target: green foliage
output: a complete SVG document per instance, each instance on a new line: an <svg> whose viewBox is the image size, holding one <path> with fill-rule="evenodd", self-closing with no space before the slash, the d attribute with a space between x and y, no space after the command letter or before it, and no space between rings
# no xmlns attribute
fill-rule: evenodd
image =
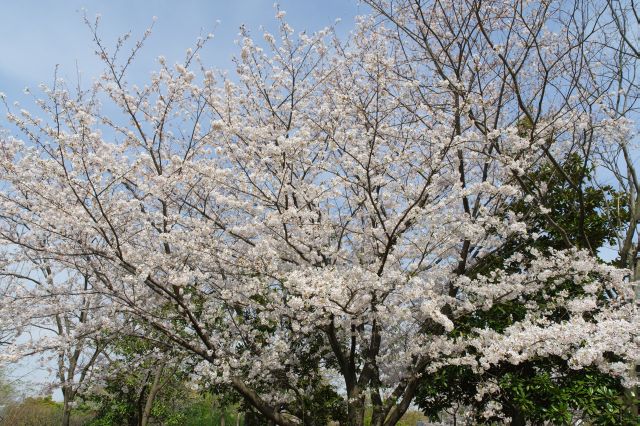
<svg viewBox="0 0 640 426"><path fill-rule="evenodd" d="M460 405L470 407L475 413L478 421L487 421L479 417L485 401L475 399L477 385L491 378L497 378L500 389L498 400L503 405L506 414L523 422L562 424L571 424L574 413L581 412L592 424L609 425L636 425L638 420L629 417L625 409L624 390L619 380L593 369L573 370L560 357L529 361L516 366L507 363L495 366L482 374L476 374L467 366L449 366L423 377L416 402L429 417L436 418L444 411ZM566 248L566 238L574 246L596 251L605 244L612 244L621 222L620 217L625 214L624 198L611 187L594 187L591 180L594 170L587 167L579 156L573 154L563 163L563 169L573 184L559 177L553 165L546 165L526 177L530 183L549 188L542 203L549 211L546 216L537 205L520 200L511 206L511 212L528 218L531 233L538 234L538 238L514 238L502 250L487 258L469 273L472 276L499 268L516 270L523 265L504 265L504 260L516 252L524 253L526 248L534 248L543 251ZM479 328L488 328L501 332L514 323L524 318L526 310L522 299L494 304L489 310L476 312L457 320L453 335L464 336ZM569 280L529 296L526 300L544 307L552 294L564 291L573 296L581 295L583 290ZM547 319L558 322L565 318L566 311L561 307L553 307ZM549 224L548 217L552 217L556 225ZM526 133L526 126L522 125L521 132ZM583 191L577 191L576 186L581 187Z"/></svg>
<svg viewBox="0 0 640 426"><path fill-rule="evenodd" d="M4 370L0 369L0 414L3 407L10 405L15 402L17 393L15 383L6 377Z"/></svg>
<svg viewBox="0 0 640 426"><path fill-rule="evenodd" d="M98 395L91 395L90 400L98 405L96 417L90 424L96 426L119 424L126 425L137 425L142 416L150 384L142 382L142 378L135 373L121 374L109 380L103 392ZM194 398L179 380L178 378L167 375L164 379L167 383L156 396L152 405L151 416L155 421L165 425L182 425L185 418L183 411Z"/></svg>
<svg viewBox="0 0 640 426"><path fill-rule="evenodd" d="M228 425L235 425L238 414L236 407L237 395L215 387L199 393L188 387L188 377L191 367L188 362L182 362L179 355L168 353L159 359L149 354L158 353L159 348L146 339L131 337L121 337L112 349L115 360L111 366L111 372L101 388L97 388L83 396L87 403L97 407L95 416L88 425L95 426L122 425L139 425L156 373L160 372L159 379L160 388L153 401L150 418L152 424L161 424L166 426L201 425L219 424L223 415ZM158 369L159 363L163 365L162 370Z"/></svg>
<svg viewBox="0 0 640 426"><path fill-rule="evenodd" d="M321 383L317 380L308 386L308 392L300 396L298 400L290 407L290 411L298 417L302 419L304 425L319 426L328 424L329 420L338 421L342 424L346 421L347 415L346 405L343 398L335 392L333 388L325 383Z"/></svg>
<svg viewBox="0 0 640 426"><path fill-rule="evenodd" d="M241 417L241 413L239 413L235 405L225 406L221 406L222 401L218 398L216 398L209 394L200 398L184 409L182 413L183 419L181 425L188 426L202 426L217 425L221 424L221 418L224 417L226 425L231 426L235 425L238 417Z"/></svg>
<svg viewBox="0 0 640 426"><path fill-rule="evenodd" d="M173 378L167 386L163 387L154 401L151 413L152 424L161 424L165 426L202 426L216 424L220 424L221 417L224 417L227 425L235 425L236 419L239 415L235 405L227 405L225 400L207 393L200 394L186 388L185 383ZM138 406L136 398L130 396L125 392L114 392L107 398L101 400L100 408L96 416L88 425L94 426L125 425L138 425L144 403Z"/></svg>
<svg viewBox="0 0 640 426"><path fill-rule="evenodd" d="M567 370L561 373L552 373L557 366L563 362L559 361L545 365L526 366L533 371L528 375L508 373L502 376L499 381L501 388L509 397L508 403L518 408L527 419L536 422L542 422L547 421L553 424L571 424L573 420L572 412L577 410L589 418L591 424L604 425L633 425L637 423L628 415L622 395L624 391L617 380L594 369L579 370Z"/></svg>
<svg viewBox="0 0 640 426"><path fill-rule="evenodd" d="M50 396L48 397L28 398L7 408L3 414L3 425L12 425L16 424L27 425L53 425L60 424L62 417L62 405L52 400Z"/></svg>
<svg viewBox="0 0 640 426"><path fill-rule="evenodd" d="M427 420L424 414L420 412L412 410L408 410L402 418L398 422L395 426L416 426L417 422ZM365 410L364 422L364 426L370 426L371 424L373 410L371 406L367 406ZM344 421L339 424L349 424Z"/></svg>
<svg viewBox="0 0 640 426"><path fill-rule="evenodd" d="M517 366L506 364L494 367L481 376L473 373L470 368L463 366L449 366L425 377L421 390L416 402L431 419L439 419L443 411L452 409L458 404L476 408L477 422L487 421L478 416L479 410L484 400L479 401L475 400L476 387L486 376L497 377L500 393L491 397L500 402L509 416L519 415L534 424L550 423L560 425L570 425L574 420L574 413L580 413L593 425L636 425L637 421L630 417L624 401L624 390L618 380L600 372L595 369L570 370L562 359L546 359L521 364Z"/></svg>
<svg viewBox="0 0 640 426"><path fill-rule="evenodd" d="M306 388L304 394L299 394L295 401L282 408L288 412L294 415L302 421L302 425L309 426L326 426L330 421L339 422L346 425L347 417L347 411L344 399L328 384L315 377ZM265 426L270 424L268 420L258 413L244 402L241 405L242 409L247 413L244 424L247 426Z"/></svg>
<svg viewBox="0 0 640 426"><path fill-rule="evenodd" d="M561 164L565 175L570 179L571 184L551 165L545 165L528 175L527 180L538 186L548 187L542 202L545 207L549 209L547 215L541 214L537 205L519 201L511 206L514 213L527 214L530 218L530 231L541 235L537 241L528 241L528 244L541 248L565 248L564 236L574 246L596 250L606 244L615 244L615 238L623 222L619 219L624 216L627 207L624 194L618 192L611 186L594 186L592 177L596 171L586 165L580 156L572 154ZM557 226L550 225L547 217L551 217ZM576 187L582 188L579 192Z"/></svg>
<svg viewBox="0 0 640 426"><path fill-rule="evenodd" d="M61 424L63 413L63 408L62 403L53 401L50 395L45 397L30 397L23 400L9 405L2 413L0 425L13 426L17 425L24 426L57 426ZM76 426L86 425L93 414L92 412L82 409L72 410L70 421L70 426Z"/></svg>
<svg viewBox="0 0 640 426"><path fill-rule="evenodd" d="M98 407L96 415L90 424L94 426L119 425L135 425L139 424L151 388L158 363L163 361L147 356L154 351L154 346L147 340L131 337L121 337L112 348L115 360L110 367L111 371L103 385L82 396L84 400ZM186 391L182 383L183 376L180 371L168 368L162 370L160 381L162 388L154 400L151 413L153 419L163 424L181 424L182 419L175 414L178 412L176 404L180 404L184 399L182 392Z"/></svg>
<svg viewBox="0 0 640 426"><path fill-rule="evenodd" d="M220 399L209 394L201 395L192 393L188 395L182 395L185 399L181 400L179 409L175 411L170 405L162 402L154 406L152 414L153 420L152 424L161 424L165 426L202 426L219 425L223 415L228 426L234 426L238 416L242 416L238 411L236 406L220 407ZM28 398L23 401L9 405L0 416L0 425L13 426L59 426L62 419L62 403L54 401L49 397ZM71 411L71 426L92 426L137 425L138 418L132 419L127 417L129 408L125 401L111 401L110 409L99 412L92 411L87 404Z"/></svg>
<svg viewBox="0 0 640 426"><path fill-rule="evenodd" d="M316 338L299 341L294 347L300 360L300 365L294 367L294 376L299 378L297 385L297 389L304 389L303 393L297 395L296 399L287 409L302 421L304 425L325 425L331 420L345 423L347 416L347 408L343 398L325 380L319 370L321 359L328 355L321 339Z"/></svg>

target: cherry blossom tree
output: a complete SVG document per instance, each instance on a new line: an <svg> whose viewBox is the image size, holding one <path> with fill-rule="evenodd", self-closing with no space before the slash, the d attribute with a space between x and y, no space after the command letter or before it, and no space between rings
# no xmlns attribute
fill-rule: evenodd
<svg viewBox="0 0 640 426"><path fill-rule="evenodd" d="M603 97L603 103L610 118L621 124L612 138L597 150L598 163L608 172L602 174L611 176L625 196L622 200L616 202L615 207L624 215L623 228L618 234L618 241L614 248L618 255L617 264L630 270L630 279L635 282L635 295L636 301L640 300L640 270L638 262L640 250L640 200L638 196L640 185L637 169L638 159L638 130L637 121L639 113L640 86L636 77L640 66L640 55L638 34L640 18L640 7L633 1L606 1L605 15L612 23L612 29L606 32L602 38L603 63L607 64L600 72L604 80L609 82L609 96ZM631 412L638 416L638 387L629 391ZM637 375L638 363L631 363L631 375ZM603 185L608 184L605 177Z"/></svg>
<svg viewBox="0 0 640 426"><path fill-rule="evenodd" d="M54 375L56 385L61 389L63 400L62 425L69 425L71 410L76 396L84 390L95 377L95 373L104 360L103 352L109 337L100 332L100 327L108 316L110 311L103 306L104 298L92 289L90 278L67 266L59 266L31 250L11 252L11 261L0 270L5 292L2 299L2 329L14 337L13 343L2 352L3 361L13 361L26 357L32 362L38 361Z"/></svg>
<svg viewBox="0 0 640 426"><path fill-rule="evenodd" d="M29 258L30 273L46 263L65 277L87 276L101 308L93 306L94 333L120 330L124 318L132 318L198 360L198 377L231 387L268 419L283 426L304 423L304 411L288 409L304 396L305 382L323 375L341 377L335 388L344 395L350 425L364 425L365 401L371 401L373 425L395 425L411 404L423 373L461 364L479 373L499 363L515 364L551 356L563 357L573 369L591 367L632 382L627 364L639 357L638 316L624 271L598 262L591 250L577 250L568 239L562 249L516 251L504 261L505 266L483 274L482 263L518 236L528 235L529 216L508 209L517 201L554 224L542 202L546 187L527 181L527 169L560 161L575 152L588 152L584 130L596 126L602 136L620 124L584 108L592 82L581 61L594 47L570 26L558 27L566 10L552 2L514 4L495 0L483 2L370 1L375 15L359 18L352 36L342 42L329 27L314 34L295 33L278 10L279 32L255 41L244 29L234 77L205 68L197 56L207 39L199 40L181 63L171 65L159 57L160 69L142 86L127 82L126 71L145 39L135 44L130 55L121 58L126 38L110 53L99 38L97 24L89 25L106 69L90 90L73 94L61 84L43 90L39 113L10 110L9 117L22 132L23 139L4 137L0 145L0 233L5 271ZM497 302L526 300L526 315L504 329L464 328L461 319L490 309ZM89 291L73 285L54 298L38 295L37 302L58 312L78 312ZM496 386L479 382L476 393L486 401L486 418L507 418L498 402L490 397ZM46 286L24 278L8 280L4 300ZM35 313L27 305L3 302L3 318ZM563 291L568 282L580 291Z"/></svg>
<svg viewBox="0 0 640 426"><path fill-rule="evenodd" d="M566 185L575 200L576 226L569 230L563 225L564 219L540 211L549 232L562 237L565 247L580 246L595 255L599 247L592 245L588 219L590 207L589 182L595 179L606 192L613 182L619 195L608 200L610 210L617 210L618 221L614 227L618 235L616 265L629 269L632 282L636 271L637 213L636 188L633 183L638 158L633 141L637 132L632 121L637 117L637 58L632 41L637 39L637 8L634 2L524 2L497 4L493 2L390 1L366 1L398 30L397 37L407 48L403 49L403 56L424 56L435 64L435 72L445 79L457 79L459 75L467 75L466 81L495 81L498 73L502 84L509 86L512 98L503 98L482 114L472 110L479 132L486 127L486 118L512 111L520 116L520 135L533 142L537 134L569 111L580 116L573 128L565 127L570 133L552 131L542 152L558 186ZM544 206L549 192L541 183L524 176L519 182ZM478 62L479 58L494 59L494 67L485 69L469 66ZM462 97L476 96L483 89L475 90L470 86L459 91ZM582 158L581 173L576 174L571 155ZM566 149L557 150L557 136L564 140ZM589 170L599 170L593 176Z"/></svg>

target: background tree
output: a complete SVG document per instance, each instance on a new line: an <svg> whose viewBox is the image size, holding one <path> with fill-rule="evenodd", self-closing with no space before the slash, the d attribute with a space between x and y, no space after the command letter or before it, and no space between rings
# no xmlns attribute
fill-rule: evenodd
<svg viewBox="0 0 640 426"><path fill-rule="evenodd" d="M459 416L469 415L481 420L484 407L483 398L476 398L475 386L484 383L492 383L502 405L507 408L513 424L540 423L547 421L557 424L572 424L579 418L599 424L637 424L625 404L624 387L619 379L592 369L573 370L560 356L528 361L517 365L501 364L481 375L474 373L470 368L450 366L432 374L426 375L416 398L416 403L435 419L444 412L455 412ZM624 204L620 207L620 199L624 200L624 195L609 187L598 187L594 181L595 170L583 171L584 160L575 155L568 158L563 168L573 180L585 180L584 194L585 218L580 218L580 207L575 190L558 177L552 166L546 166L526 177L547 188L543 206L567 234L560 236L553 227L549 227L545 218L536 208L521 202L512 206L513 211L529 216L533 237L517 238L501 252L495 254L493 259L487 258L481 269L483 273L494 268L500 268L504 259L526 246L545 251L563 246L565 235L574 245L582 246L580 228L584 228L589 239L589 246L597 250L614 242L621 222L618 215L625 214ZM523 317L526 313L523 302L498 303L488 311L473 315L467 319L468 327L485 327L501 330ZM574 297L579 297L580 288L563 287L561 291L570 291ZM534 297L525 299L525 303L538 303ZM615 298L616 294L603 294L603 297ZM563 315L560 309L555 315Z"/></svg>
<svg viewBox="0 0 640 426"><path fill-rule="evenodd" d="M146 426L152 417L164 424L179 424L181 410L178 406L166 407L170 403L182 404L188 393L183 384L187 374L180 370L183 366L178 357L162 351L167 349L155 346L150 341L134 337L122 336L110 347L109 356L111 360L108 366L109 370L104 376L103 383L94 383L91 390L82 395L84 399L98 405L98 411L93 423L98 424L119 424L137 426Z"/></svg>
<svg viewBox="0 0 640 426"><path fill-rule="evenodd" d="M7 377L4 369L0 371L0 419L3 418L7 408L9 405L16 401L17 397L16 381L11 379Z"/></svg>
<svg viewBox="0 0 640 426"><path fill-rule="evenodd" d="M91 381L95 379L94 373L103 359L103 353L110 337L99 330L106 319L101 316L110 314L104 298L93 289L92 278L85 271L73 269L37 255L38 247L46 246L46 240L41 240L2 266L0 273L6 293L3 300L7 315L2 321L4 330L19 339L5 349L2 355L5 360L14 360L27 356L54 367L56 386L61 389L63 398L62 425L69 425L72 407L78 393ZM2 248L12 250L10 245Z"/></svg>

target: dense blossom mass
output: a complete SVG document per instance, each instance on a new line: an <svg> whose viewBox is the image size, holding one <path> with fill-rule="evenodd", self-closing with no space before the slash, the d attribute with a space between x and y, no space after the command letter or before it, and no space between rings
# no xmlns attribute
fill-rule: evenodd
<svg viewBox="0 0 640 426"><path fill-rule="evenodd" d="M231 386L266 417L284 425L301 422L294 411L282 409L304 393L311 377L322 378L347 400L350 425L362 424L366 399L373 405L373 424L395 424L409 407L423 375L450 366L467 366L479 375L493 367L551 357L563 358L573 370L592 367L632 384L628 366L640 357L639 320L626 270L603 264L586 245L540 249L514 242L545 237L530 230L531 216L547 218L549 228L558 233L544 201L548 187L531 181L530 172L557 163L590 144L613 145L628 137L632 122L610 113L606 91L597 92L597 74L576 67L576 61L589 61L595 71L604 51L575 33L580 23L566 23L562 4L548 2L514 5L509 1L395 2L371 1L375 15L359 18L352 37L339 41L331 27L313 34L296 33L278 11L279 32L255 41L244 29L234 76L207 69L198 58L206 40L200 40L182 63L173 65L160 58L159 69L144 86L128 83L125 72L131 59L110 54L91 25L106 71L90 89L73 94L61 80L43 90L39 114L10 108L9 118L23 131L21 139L4 134L0 147L0 267L3 273L0 327L22 336L2 355L6 360L41 351L74 358L73 370L64 369L70 393L79 374L91 374L90 363L102 357L87 340L103 341L111 333L145 334L198 360L193 380ZM472 321L497 305L512 302L524 305L527 313L496 329ZM486 419L508 418L494 398L498 390L490 381L476 384Z"/></svg>

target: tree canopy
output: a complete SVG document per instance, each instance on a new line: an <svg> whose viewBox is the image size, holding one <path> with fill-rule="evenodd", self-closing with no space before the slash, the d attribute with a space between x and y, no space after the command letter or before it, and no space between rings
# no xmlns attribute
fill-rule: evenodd
<svg viewBox="0 0 640 426"><path fill-rule="evenodd" d="M2 356L8 361L31 353L55 354L66 406L109 357L107 346L114 336L140 337L192 362L194 380L231 388L264 418L281 425L312 424L345 412L348 425L363 425L367 403L371 406L371 425L395 425L416 399L427 412L446 407L453 391L477 407L478 421L517 421L523 413L558 422L565 412L539 414L530 406L552 396L551 408L568 404L566 392L581 398L576 408L601 415L597 383L608 392L637 384L630 367L640 357L639 318L628 270L599 261L596 249L636 224L626 219L633 205L612 188L589 182L609 146L627 146L633 124L628 115L615 113L613 87L629 83L601 64L629 73L628 62L616 62L622 48L610 39L625 40L615 20L597 21L599 15L616 16L607 3L369 0L371 14L358 19L353 35L342 41L330 27L312 34L295 31L278 10L279 32L255 39L243 28L234 76L206 68L199 56L207 41L201 38L180 64L159 58L160 67L143 86L127 82L127 69L146 39L134 43L129 55L123 37L111 51L100 38L97 23L87 22L106 71L89 88L71 91L61 79L44 89L37 113L9 110L9 117L22 134L0 138L0 270L3 277L0 328L20 336ZM309 409L329 399L335 406L317 419ZM560 364L568 373L557 383L550 376ZM49 331L38 338L27 338L32 326Z"/></svg>

